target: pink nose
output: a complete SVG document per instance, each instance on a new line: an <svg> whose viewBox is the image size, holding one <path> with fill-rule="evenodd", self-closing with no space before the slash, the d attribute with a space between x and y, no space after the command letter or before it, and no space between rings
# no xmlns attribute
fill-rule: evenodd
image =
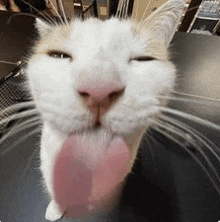
<svg viewBox="0 0 220 222"><path fill-rule="evenodd" d="M81 97L87 99L87 105L90 109L91 106L92 108L97 107L100 103L103 107L108 108L113 101L115 99L123 93L124 87L121 82L117 81L96 81L92 82L88 81L88 83L84 84L77 88L77 91Z"/></svg>

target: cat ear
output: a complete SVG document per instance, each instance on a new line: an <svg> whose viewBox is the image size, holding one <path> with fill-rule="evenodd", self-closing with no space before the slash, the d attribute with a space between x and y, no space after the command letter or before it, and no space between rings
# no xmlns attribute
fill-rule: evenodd
<svg viewBox="0 0 220 222"><path fill-rule="evenodd" d="M166 47L168 47L172 39L175 32L180 21L181 17L183 14L184 5L186 1L184 0L170 0L164 4L160 7L147 18L143 23L145 28L149 29L153 33L154 37L160 40L164 41Z"/></svg>
<svg viewBox="0 0 220 222"><path fill-rule="evenodd" d="M42 38L43 37L45 36L51 31L52 27L51 25L38 18L36 18L36 21L35 26L38 31L38 32Z"/></svg>

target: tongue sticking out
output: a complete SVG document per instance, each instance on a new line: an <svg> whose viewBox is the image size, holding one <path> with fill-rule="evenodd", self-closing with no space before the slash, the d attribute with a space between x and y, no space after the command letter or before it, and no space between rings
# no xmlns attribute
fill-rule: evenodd
<svg viewBox="0 0 220 222"><path fill-rule="evenodd" d="M55 198L61 209L67 212L66 216L74 218L80 216L85 216L93 212L100 210L102 211L102 207L107 204L111 195L113 195L119 184L123 181L129 170L130 162L131 159L129 149L121 137L114 137L109 133L103 130L101 131L89 131L85 133L72 135L67 138L57 156L54 167L53 179Z"/></svg>

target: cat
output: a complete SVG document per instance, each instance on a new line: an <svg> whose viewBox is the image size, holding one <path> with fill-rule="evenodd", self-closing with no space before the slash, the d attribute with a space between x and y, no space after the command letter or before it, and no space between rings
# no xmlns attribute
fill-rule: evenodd
<svg viewBox="0 0 220 222"><path fill-rule="evenodd" d="M167 103L167 99L174 88L176 77L176 70L174 65L169 59L168 47L176 30L183 12L185 0L170 0L151 14L147 19L138 22L131 19L116 16L104 21L94 18L89 18L84 20L74 19L56 24L37 19L36 26L40 36L35 45L32 53L27 60L26 71L29 89L42 120L42 133L40 149L41 169L45 186L52 200L46 209L45 218L53 222L64 216L73 218L86 217L98 213L107 212L113 208L119 200L127 177L131 171L136 158L140 142L146 130L156 123Z"/></svg>
<svg viewBox="0 0 220 222"><path fill-rule="evenodd" d="M95 18L90 18L83 21L76 19L64 24L51 25L37 19L36 26L40 34L40 38L35 45L33 53L28 60L27 73L30 90L43 121L40 156L41 160L41 169L47 189L51 197L51 201L46 211L46 219L53 221L61 218L63 214L72 218L104 211L108 209L110 204L115 205L119 197L126 177L131 171L136 157L139 144L144 133L160 112L160 106L165 105L163 100L157 98L161 95L169 95L175 83L175 67L169 60L167 49L176 29L183 11L184 1L180 0L171 0L164 5L141 23L136 23L130 19L122 19L115 17L102 21Z"/></svg>

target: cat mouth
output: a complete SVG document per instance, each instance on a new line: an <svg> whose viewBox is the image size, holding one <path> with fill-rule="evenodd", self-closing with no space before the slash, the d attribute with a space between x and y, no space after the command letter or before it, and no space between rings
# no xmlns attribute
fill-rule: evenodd
<svg viewBox="0 0 220 222"><path fill-rule="evenodd" d="M95 121L94 125L92 127L93 130L97 130L101 129L102 126L103 128L103 125L100 120L100 119L97 118Z"/></svg>
<svg viewBox="0 0 220 222"><path fill-rule="evenodd" d="M75 218L79 216L85 215L101 211L108 206L109 201L114 197L118 189L130 170L131 160L131 154L123 138L102 127L97 127L97 126L80 133L70 134L62 146L60 152L57 156L54 167L53 179L55 198L61 209L69 212L65 213L67 217Z"/></svg>

